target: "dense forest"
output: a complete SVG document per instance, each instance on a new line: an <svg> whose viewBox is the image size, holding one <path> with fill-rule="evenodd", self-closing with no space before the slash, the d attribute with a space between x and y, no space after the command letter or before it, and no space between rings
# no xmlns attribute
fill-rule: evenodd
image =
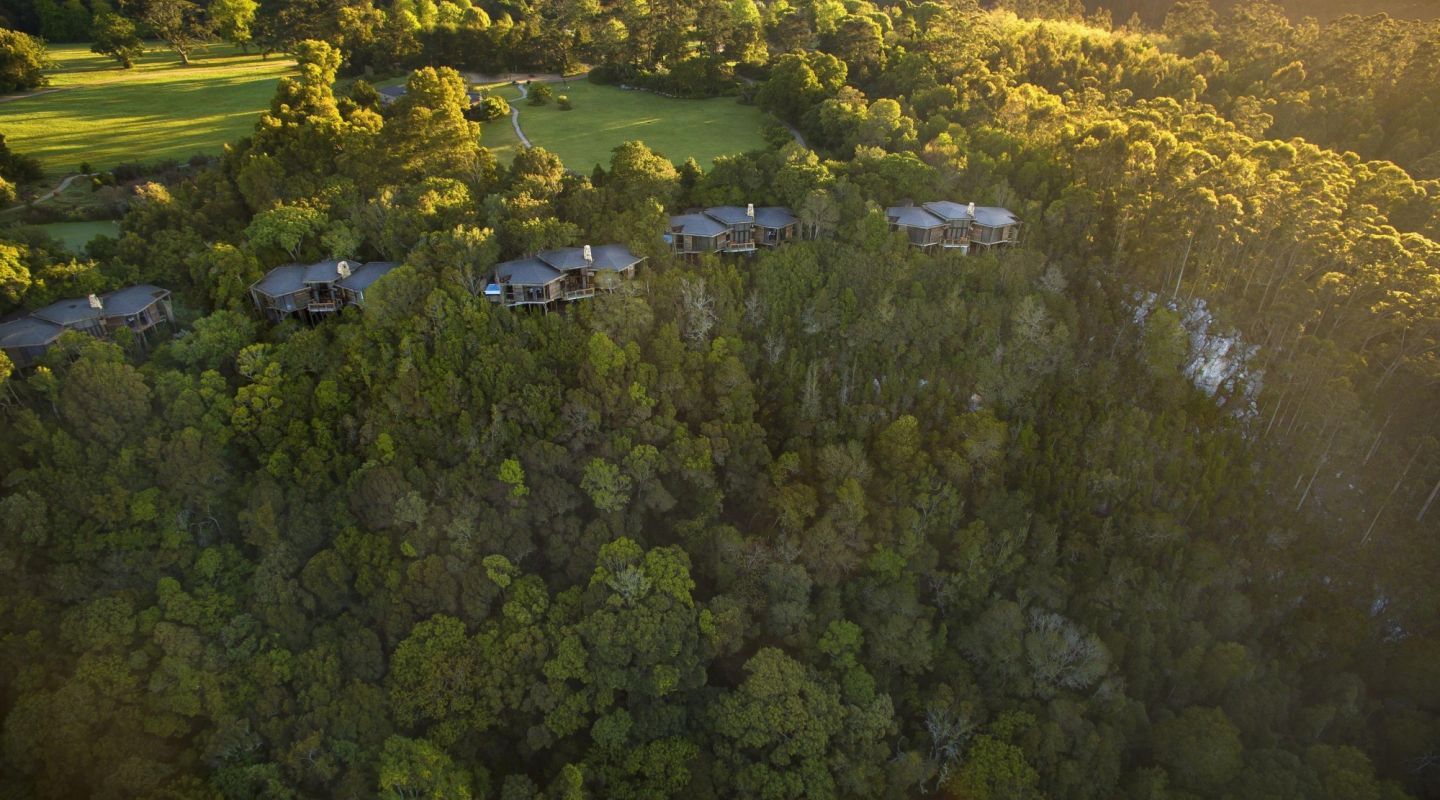
<svg viewBox="0 0 1440 800"><path fill-rule="evenodd" d="M0 313L146 280L176 291L180 333L155 347L68 334L33 371L0 362L0 796L22 798L386 798L866 797L1388 800L1440 798L1440 430L1440 27L1381 16L1292 23L1277 5L1250 2L1224 14L1185 0L1152 32L1058 9L828 0L500 4L260 0L252 43L300 59L251 135L208 166L139 187L115 239L99 239L78 259L32 228L0 239ZM578 175L538 147L499 164L470 120L462 69L563 67L596 64L592 79L736 96L797 128L808 148L777 127L772 149L680 167L638 142L617 148L608 168ZM561 313L526 313L492 306L482 291L497 260L587 242L620 241L648 258L634 282ZM319 326L261 323L246 288L275 264L331 257L402 261L357 308ZM720 203L790 205L806 238L752 258L675 259L662 240L667 212ZM983 256L921 253L888 227L883 206L935 197L1005 205L1024 219L1022 247ZM413 69L405 96L386 106L362 77Z"/></svg>

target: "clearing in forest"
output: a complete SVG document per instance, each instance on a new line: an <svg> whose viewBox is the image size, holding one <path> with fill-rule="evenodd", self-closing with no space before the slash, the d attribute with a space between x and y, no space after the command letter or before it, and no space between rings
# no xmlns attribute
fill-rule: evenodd
<svg viewBox="0 0 1440 800"><path fill-rule="evenodd" d="M554 101L542 106L532 106L511 86L501 87L498 92L520 112L519 123L529 141L559 155L568 169L587 174L597 164L608 165L614 147L637 138L678 165L691 156L704 167L709 167L716 156L734 154L765 147L762 131L769 118L755 106L740 105L733 97L694 100L672 99L648 92L594 84L583 78L549 84L555 96L567 95L575 107L569 111L560 110ZM495 150L502 161L508 162L519 145L507 118L485 123L481 143Z"/></svg>
<svg viewBox="0 0 1440 800"><path fill-rule="evenodd" d="M294 72L295 60L277 55L263 60L259 54L242 54L233 47L217 45L195 49L189 66L182 66L173 51L151 49L130 70L120 69L114 60L91 53L85 44L52 45L49 53L58 66L48 72L51 84L35 95L0 101L0 131L14 151L38 157L48 174L75 173L84 162L99 170L125 162L150 162L166 158L182 160L198 153L218 153L224 144L250 134L258 116L269 104L279 77Z"/></svg>

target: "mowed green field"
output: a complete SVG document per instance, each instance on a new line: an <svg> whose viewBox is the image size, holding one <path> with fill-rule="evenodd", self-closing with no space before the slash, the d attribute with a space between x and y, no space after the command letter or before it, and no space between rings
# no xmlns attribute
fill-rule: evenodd
<svg viewBox="0 0 1440 800"><path fill-rule="evenodd" d="M267 108L278 78L294 71L294 60L278 55L264 60L257 54L246 55L229 46L211 46L192 53L191 66L181 66L176 55L166 49L147 52L132 70L121 70L113 60L90 53L87 45L51 45L50 53L57 66L49 72L53 91L0 102L0 129L12 149L38 157L49 174L75 173L83 161L98 169L133 161L148 162L168 158L182 160L197 153L218 153L224 144L249 134L260 112Z"/></svg>
<svg viewBox="0 0 1440 800"><path fill-rule="evenodd" d="M582 78L570 82L568 88L558 82L550 85L556 95L568 95L575 107L569 111L560 111L554 103L537 107L519 99L518 91L506 88L503 95L520 109L520 127L533 144L559 154L567 168L587 174L596 164L608 165L613 148L626 141L637 139L679 164L692 157L704 167L710 166L716 156L733 154L765 147L762 131L768 117L756 107L738 104L734 98L687 100L667 98L652 93L593 84ZM501 150L502 161L510 159L507 151L519 146L506 118L485 124L481 143Z"/></svg>
<svg viewBox="0 0 1440 800"><path fill-rule="evenodd" d="M115 238L119 236L119 222L111 220L98 221L50 223L37 226L42 230L59 241L76 254L83 253L86 245L97 236L103 235Z"/></svg>

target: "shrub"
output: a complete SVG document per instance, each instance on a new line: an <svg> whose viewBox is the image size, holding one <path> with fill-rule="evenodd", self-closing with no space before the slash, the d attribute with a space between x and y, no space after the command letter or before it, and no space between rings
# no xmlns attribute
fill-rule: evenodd
<svg viewBox="0 0 1440 800"><path fill-rule="evenodd" d="M733 68L706 58L696 56L674 64L668 71L643 74L636 77L634 83L641 88L667 96L697 99L735 93L738 89Z"/></svg>
<svg viewBox="0 0 1440 800"><path fill-rule="evenodd" d="M573 106L568 96L569 95L561 95L556 98L557 105L560 110L572 110Z"/></svg>
<svg viewBox="0 0 1440 800"><path fill-rule="evenodd" d="M529 101L531 105L538 106L545 105L553 96L553 92L547 84L535 84L533 83L529 85L528 94Z"/></svg>
<svg viewBox="0 0 1440 800"><path fill-rule="evenodd" d="M351 88L349 94L350 98L360 107L372 109L378 109L381 105L381 95L371 82L361 79L357 79Z"/></svg>
<svg viewBox="0 0 1440 800"><path fill-rule="evenodd" d="M616 65L606 64L592 68L588 75L588 80L594 84L603 85L611 85L625 82L625 76L623 68Z"/></svg>
<svg viewBox="0 0 1440 800"><path fill-rule="evenodd" d="M484 122L490 121L508 116L511 110L508 102L503 98L491 95L483 98L472 110L471 116L477 121Z"/></svg>

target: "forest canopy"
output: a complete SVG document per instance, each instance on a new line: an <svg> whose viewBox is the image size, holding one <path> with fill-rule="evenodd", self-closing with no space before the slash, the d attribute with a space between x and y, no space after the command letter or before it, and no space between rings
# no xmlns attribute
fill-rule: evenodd
<svg viewBox="0 0 1440 800"><path fill-rule="evenodd" d="M147 281L174 291L180 318L175 337L150 343L66 333L33 369L0 361L0 795L38 798L575 797L1340 798L1440 798L1440 600L1434 500L1440 491L1440 180L1436 25L1378 17L1292 23L1276 5L1178 3L1158 32L1048 7L981 10L972 4L770 3L311 4L264 0L254 15L254 42L298 57L252 134L200 169L138 187L119 231L74 257L34 228L0 235L0 314ZM628 142L594 173L578 174L538 147L501 164L470 120L465 69L564 67L569 60L607 68L600 77L737 94L799 132L705 170ZM646 259L634 281L556 314L499 308L484 294L498 261L589 242L621 242ZM275 265L333 258L399 261L356 308L316 325L262 321L248 288ZM803 237L753 257L677 258L666 243L667 212L747 203L794 208ZM1022 246L978 255L923 252L890 227L884 207L938 198L1008 207L1022 220ZM404 96L386 105L363 77L367 72L409 71Z"/></svg>

